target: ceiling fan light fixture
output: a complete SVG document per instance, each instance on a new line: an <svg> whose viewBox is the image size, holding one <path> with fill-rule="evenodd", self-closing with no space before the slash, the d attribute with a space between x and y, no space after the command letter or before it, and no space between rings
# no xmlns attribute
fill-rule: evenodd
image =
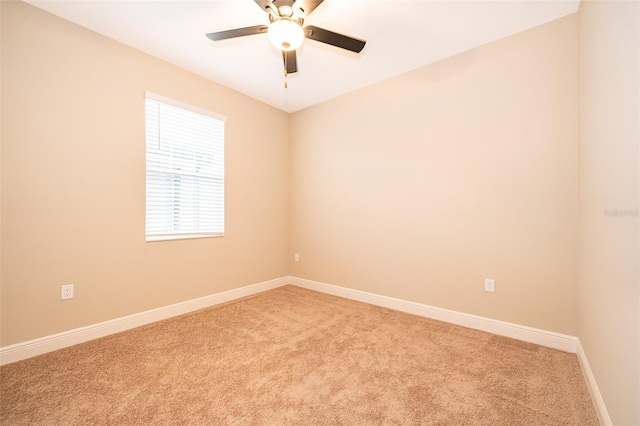
<svg viewBox="0 0 640 426"><path fill-rule="evenodd" d="M280 50L289 51L297 49L302 43L304 39L304 32L300 25L290 19L282 18L270 24L268 31L268 36L271 43Z"/></svg>

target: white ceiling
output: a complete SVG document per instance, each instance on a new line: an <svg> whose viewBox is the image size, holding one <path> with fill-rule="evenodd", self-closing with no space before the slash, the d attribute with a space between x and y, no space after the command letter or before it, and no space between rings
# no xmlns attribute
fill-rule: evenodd
<svg viewBox="0 0 640 426"><path fill-rule="evenodd" d="M298 73L288 76L288 89L284 88L282 56L263 34L216 42L209 40L205 33L269 23L268 17L253 0L169 1L128 1L26 0L31 4L73 22L205 77L288 112L293 112L487 43L575 12L579 6L579 0L465 0L324 0L306 20L304 25L312 25L368 41L360 55L311 40L306 40L298 52Z"/></svg>

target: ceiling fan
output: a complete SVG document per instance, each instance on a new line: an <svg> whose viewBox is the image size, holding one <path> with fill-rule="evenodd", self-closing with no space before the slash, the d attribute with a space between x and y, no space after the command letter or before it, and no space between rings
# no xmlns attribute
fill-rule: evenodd
<svg viewBox="0 0 640 426"><path fill-rule="evenodd" d="M209 39L216 41L257 34L267 33L272 44L282 51L285 74L298 72L296 50L302 43L305 37L309 39L328 44L357 53L361 52L367 41L354 38L313 26L303 27L304 20L324 0L253 0L259 7L268 13L270 25L259 25L205 34Z"/></svg>

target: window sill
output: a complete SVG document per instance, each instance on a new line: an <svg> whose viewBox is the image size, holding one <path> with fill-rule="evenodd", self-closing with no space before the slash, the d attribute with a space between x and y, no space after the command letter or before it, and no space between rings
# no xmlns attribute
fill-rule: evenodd
<svg viewBox="0 0 640 426"><path fill-rule="evenodd" d="M146 242L170 241L173 240L196 239L207 238L224 237L224 234L191 234L187 235L183 235L161 236L146 236Z"/></svg>

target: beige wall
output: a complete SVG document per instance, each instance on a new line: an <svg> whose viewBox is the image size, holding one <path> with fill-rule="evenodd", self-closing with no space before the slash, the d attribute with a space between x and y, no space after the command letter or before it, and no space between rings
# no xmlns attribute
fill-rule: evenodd
<svg viewBox="0 0 640 426"><path fill-rule="evenodd" d="M639 210L639 195L640 87L640 8L638 2L582 1L579 12L579 85L580 189L579 302L578 334L613 423L617 425L640 425L640 355L639 230L638 217L606 216L606 210Z"/></svg>
<svg viewBox="0 0 640 426"><path fill-rule="evenodd" d="M289 269L286 259L288 223L288 114L20 2L2 2L2 313L1 322L3 346L287 275ZM147 90L228 116L226 135L226 236L221 238L145 243L145 187L144 94ZM75 283L75 299L60 302L60 285Z"/></svg>
<svg viewBox="0 0 640 426"><path fill-rule="evenodd" d="M304 278L572 335L576 333L576 291L575 256L577 193L577 17L572 15L294 114L292 118L292 235L291 250L300 253L300 262L290 262L292 275ZM484 278L496 279L496 293L484 293Z"/></svg>

